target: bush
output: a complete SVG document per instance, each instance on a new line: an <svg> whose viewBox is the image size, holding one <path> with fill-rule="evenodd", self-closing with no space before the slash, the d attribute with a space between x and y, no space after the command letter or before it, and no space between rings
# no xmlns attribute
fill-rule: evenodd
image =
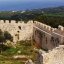
<svg viewBox="0 0 64 64"><path fill-rule="evenodd" d="M5 31L4 34L5 39L8 40L13 41L13 38L9 32Z"/></svg>

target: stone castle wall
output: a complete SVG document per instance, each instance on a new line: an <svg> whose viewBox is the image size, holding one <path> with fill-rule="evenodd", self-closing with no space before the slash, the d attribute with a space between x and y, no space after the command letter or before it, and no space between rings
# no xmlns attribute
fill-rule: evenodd
<svg viewBox="0 0 64 64"><path fill-rule="evenodd" d="M0 29L3 31L8 31L13 37L13 42L15 42L23 40L28 40L32 37L33 31L33 21L29 21L26 23L25 24L22 20L20 23L20 20L17 24L16 21L12 20L11 21L10 23L7 19L5 22L2 20L0 20Z"/></svg>
<svg viewBox="0 0 64 64"><path fill-rule="evenodd" d="M37 45L35 46L40 47L47 50L50 49L51 49L59 45L60 44L64 44L64 27L60 25L59 24L58 28L52 28L52 27L42 23L35 21L34 22L34 40L36 41Z"/></svg>
<svg viewBox="0 0 64 64"><path fill-rule="evenodd" d="M32 35L34 40L35 40L37 48L38 47L40 47L47 50L50 49L51 49L59 45L60 44L64 44L64 27L60 25L59 24L58 28L53 28L50 26L37 21L32 22L34 21L29 21L26 23L25 24L22 20L20 23L20 20L17 24L16 21L12 20L11 21L10 23L8 20L5 20L5 22L2 20L0 20L0 28L4 33L4 31L8 31L13 37L13 42L15 42L23 40L28 40L32 38Z"/></svg>

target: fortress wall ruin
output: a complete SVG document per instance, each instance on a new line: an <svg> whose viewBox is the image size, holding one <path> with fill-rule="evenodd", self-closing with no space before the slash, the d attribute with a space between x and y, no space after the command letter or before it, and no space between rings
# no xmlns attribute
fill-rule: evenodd
<svg viewBox="0 0 64 64"><path fill-rule="evenodd" d="M47 50L50 49L52 49L57 46L61 44L64 44L64 27L60 25L59 24L58 28L52 28L52 27L47 25L40 22L34 21L34 32L33 30L34 34L34 40L35 40L37 44L35 45L38 47L40 47Z"/></svg>
<svg viewBox="0 0 64 64"><path fill-rule="evenodd" d="M17 22L14 20L10 20L12 21L7 20L3 21L5 20L0 20L0 28L4 33L4 31L8 31L13 37L13 42L16 43L17 41L26 40L30 40L32 37L32 35L34 40L35 40L37 48L38 47L40 47L46 50L51 49L52 49L60 44L64 44L64 27L60 25L59 24L58 28L54 28L50 26L37 21L32 22L34 21L29 21L26 23L25 23L22 21Z"/></svg>
<svg viewBox="0 0 64 64"><path fill-rule="evenodd" d="M15 42L23 40L28 40L32 37L33 31L33 21L29 21L26 23L22 22L24 21L19 21L17 24L15 20L11 20L11 22L8 21L10 20L5 20L5 23L4 20L0 20L0 28L4 33L4 31L8 31L13 37L13 42L17 43Z"/></svg>

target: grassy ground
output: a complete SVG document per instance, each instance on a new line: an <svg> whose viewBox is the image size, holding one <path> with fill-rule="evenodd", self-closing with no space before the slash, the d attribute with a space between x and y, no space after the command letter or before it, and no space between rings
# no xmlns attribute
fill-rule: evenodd
<svg viewBox="0 0 64 64"><path fill-rule="evenodd" d="M16 48L12 47L8 47L6 50L1 53L0 54L0 64L25 64L22 59L16 60L18 59L13 59L13 56L18 55L23 55L27 56L28 58L26 59L32 58L30 59L34 59L35 55L33 49L34 51L33 45L32 47L31 41L19 41L21 42L17 42L16 46L15 44ZM28 56L29 56L30 57L28 57Z"/></svg>
<svg viewBox="0 0 64 64"><path fill-rule="evenodd" d="M20 61L15 61L17 60L13 61L9 60L3 60L5 61L0 61L0 64L26 64Z"/></svg>
<svg viewBox="0 0 64 64"><path fill-rule="evenodd" d="M0 55L0 64L25 64L25 63L21 61L23 60L16 60L14 59L10 56L11 57L7 56Z"/></svg>

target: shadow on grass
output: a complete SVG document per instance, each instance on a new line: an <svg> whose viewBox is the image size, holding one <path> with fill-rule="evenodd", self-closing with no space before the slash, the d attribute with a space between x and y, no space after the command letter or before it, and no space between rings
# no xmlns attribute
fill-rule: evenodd
<svg viewBox="0 0 64 64"><path fill-rule="evenodd" d="M0 52L3 51L7 51L5 50L9 49L11 48L3 44L0 44Z"/></svg>

